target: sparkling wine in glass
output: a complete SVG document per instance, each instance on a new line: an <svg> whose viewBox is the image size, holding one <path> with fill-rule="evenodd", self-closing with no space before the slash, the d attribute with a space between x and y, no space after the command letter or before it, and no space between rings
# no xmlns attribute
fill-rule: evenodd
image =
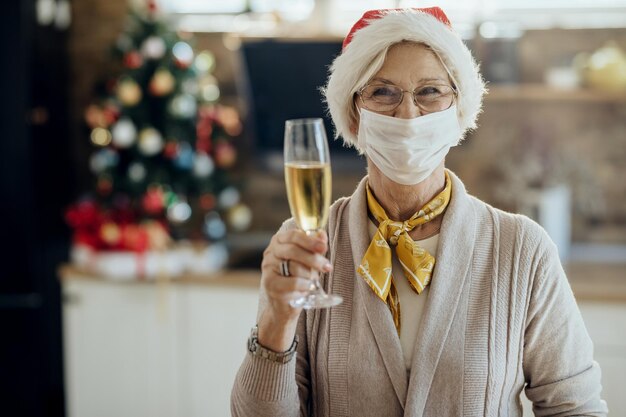
<svg viewBox="0 0 626 417"><path fill-rule="evenodd" d="M285 160L285 179L288 198L291 212L299 227L309 235L314 234L326 227L331 197L331 172L329 151L325 129L322 118L311 118L307 119L286 120L285 131L284 156ZM308 294L289 302L294 307L302 307L306 309L331 307L342 302L342 297L327 293L321 288L317 271L311 270L311 288Z"/></svg>

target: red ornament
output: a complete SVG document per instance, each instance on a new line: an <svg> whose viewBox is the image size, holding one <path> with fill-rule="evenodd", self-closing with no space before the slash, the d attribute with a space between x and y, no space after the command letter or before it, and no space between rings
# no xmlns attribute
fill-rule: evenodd
<svg viewBox="0 0 626 417"><path fill-rule="evenodd" d="M198 138L210 138L210 137L213 132L213 124L210 120L206 119L202 120L199 120L197 124L196 125L196 133Z"/></svg>
<svg viewBox="0 0 626 417"><path fill-rule="evenodd" d="M129 52L128 52L124 55L123 62L124 66L130 69L136 69L140 68L143 64L143 60L142 56L138 51L134 50Z"/></svg>
<svg viewBox="0 0 626 417"><path fill-rule="evenodd" d="M79 230L74 233L73 238L73 242L76 244L84 245L89 247L95 250L103 249L103 245L101 241L96 233L89 231L85 231Z"/></svg>
<svg viewBox="0 0 626 417"><path fill-rule="evenodd" d="M214 195L209 193L208 193L201 195L199 200L200 206L204 211L209 211L213 209L215 207L216 203L216 199Z"/></svg>
<svg viewBox="0 0 626 417"><path fill-rule="evenodd" d="M196 141L196 150L199 152L206 153L206 154L210 153L211 149L212 148L210 139L206 138L198 138Z"/></svg>
<svg viewBox="0 0 626 417"><path fill-rule="evenodd" d="M110 126L117 121L120 115L120 113L119 108L113 105L106 105L102 111L103 117L105 122L105 126L103 127L108 127Z"/></svg>
<svg viewBox="0 0 626 417"><path fill-rule="evenodd" d="M108 178L100 178L97 183L97 184L96 188L99 194L105 196L110 194L112 190L113 186L113 185L112 181Z"/></svg>
<svg viewBox="0 0 626 417"><path fill-rule="evenodd" d="M69 207L65 213L65 220L70 227L74 229L79 229L98 228L102 220L102 215L99 208L93 200L86 200L85 201L81 201Z"/></svg>
<svg viewBox="0 0 626 417"><path fill-rule="evenodd" d="M142 202L142 206L145 212L150 215L159 215L163 212L165 204L165 198L163 190L160 186L155 186L149 188L146 193L143 197Z"/></svg>
<svg viewBox="0 0 626 417"><path fill-rule="evenodd" d="M174 159L178 156L179 150L179 145L178 141L174 140L170 140L165 144L163 152L164 156L169 159Z"/></svg>
<svg viewBox="0 0 626 417"><path fill-rule="evenodd" d="M191 64L191 62L187 61L183 61L176 58L174 58L174 64L179 68L184 70L188 68Z"/></svg>
<svg viewBox="0 0 626 417"><path fill-rule="evenodd" d="M231 144L227 142L221 142L216 145L215 156L215 160L218 166L222 168L228 168L233 166L236 161L237 157L237 153L235 148Z"/></svg>
<svg viewBox="0 0 626 417"><path fill-rule="evenodd" d="M149 245L149 239L147 231L143 228L138 225L134 224L129 224L121 227L121 247L124 249L133 251L138 252L143 252L147 250Z"/></svg>

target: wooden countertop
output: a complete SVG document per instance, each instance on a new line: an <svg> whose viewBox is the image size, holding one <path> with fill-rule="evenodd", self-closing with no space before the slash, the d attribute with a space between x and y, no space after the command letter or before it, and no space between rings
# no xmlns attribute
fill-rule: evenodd
<svg viewBox="0 0 626 417"><path fill-rule="evenodd" d="M578 301L614 302L626 302L626 263L589 263L575 262L567 264L566 269L571 286ZM211 275L199 275L187 274L171 280L170 282L178 284L195 284L215 286L259 287L260 271L256 270L225 270ZM59 276L61 280L79 279L83 280L116 282L120 284L139 284L146 285L153 284L157 280L117 280L100 278L89 272L78 268L72 265L62 265L59 269Z"/></svg>

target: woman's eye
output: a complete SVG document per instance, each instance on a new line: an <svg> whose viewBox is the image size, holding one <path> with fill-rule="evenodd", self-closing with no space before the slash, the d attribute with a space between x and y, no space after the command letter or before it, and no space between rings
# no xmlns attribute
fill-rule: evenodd
<svg viewBox="0 0 626 417"><path fill-rule="evenodd" d="M377 87L373 89L371 96L374 97L388 97L393 96L397 93L393 89L386 87Z"/></svg>
<svg viewBox="0 0 626 417"><path fill-rule="evenodd" d="M435 96L440 95L442 94L440 89L434 86L425 86L427 87L420 88L417 93L420 96Z"/></svg>

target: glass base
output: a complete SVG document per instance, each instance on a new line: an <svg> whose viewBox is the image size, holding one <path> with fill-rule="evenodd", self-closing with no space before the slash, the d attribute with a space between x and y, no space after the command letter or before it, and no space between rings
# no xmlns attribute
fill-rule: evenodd
<svg viewBox="0 0 626 417"><path fill-rule="evenodd" d="M295 308L313 309L322 308L328 308L342 303L343 299L341 296L332 294L326 294L322 292L320 293L311 293L303 297L298 298L290 301L290 305Z"/></svg>

